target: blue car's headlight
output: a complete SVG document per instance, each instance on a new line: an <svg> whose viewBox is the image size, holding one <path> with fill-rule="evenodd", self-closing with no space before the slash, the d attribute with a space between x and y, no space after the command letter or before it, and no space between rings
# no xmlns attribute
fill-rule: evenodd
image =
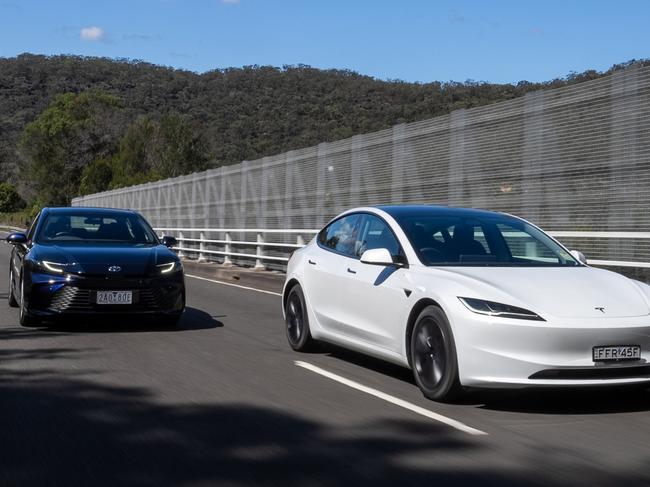
<svg viewBox="0 0 650 487"><path fill-rule="evenodd" d="M39 271L49 274L60 275L64 274L66 272L66 268L70 265L66 263L58 263L44 260L36 261L36 265Z"/></svg>
<svg viewBox="0 0 650 487"><path fill-rule="evenodd" d="M496 317L507 318L542 321L546 321L544 319L535 313L529 310L491 301L479 299L463 297L457 298L471 311L475 313Z"/></svg>
<svg viewBox="0 0 650 487"><path fill-rule="evenodd" d="M174 261L176 262L171 262L163 264L160 264L156 266L158 270L161 274L169 274L175 272L176 272L182 269L182 265L180 261Z"/></svg>

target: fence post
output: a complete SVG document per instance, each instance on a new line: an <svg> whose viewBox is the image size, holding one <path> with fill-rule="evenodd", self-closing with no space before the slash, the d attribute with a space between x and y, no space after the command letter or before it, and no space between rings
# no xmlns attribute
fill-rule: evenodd
<svg viewBox="0 0 650 487"><path fill-rule="evenodd" d="M232 239L231 240L230 233L226 232L225 236L225 240L226 242L224 250L226 253L224 257L223 265L228 265L228 266L232 265L232 262L229 254L231 251L231 247L230 243Z"/></svg>
<svg viewBox="0 0 650 487"><path fill-rule="evenodd" d="M198 261L201 262L207 261L204 253L205 247L205 241L204 243L205 236L204 232L200 232L199 237L200 240L199 245L199 254Z"/></svg>
<svg viewBox="0 0 650 487"><path fill-rule="evenodd" d="M298 234L296 239L296 243L297 245L304 246L305 244L304 239L302 235Z"/></svg>
<svg viewBox="0 0 650 487"><path fill-rule="evenodd" d="M184 237L182 232L179 232L179 236L177 240L178 240L179 247L184 247ZM178 256L180 257L184 257L183 251L181 250L178 251Z"/></svg>
<svg viewBox="0 0 650 487"><path fill-rule="evenodd" d="M262 245L258 245L264 243L264 239L263 234L259 233L257 235L257 239L256 239L258 244L256 248L256 254L259 256L263 255L264 250L263 252L264 246ZM262 259L258 258L257 257L255 265L255 269L263 270L264 269L264 265Z"/></svg>

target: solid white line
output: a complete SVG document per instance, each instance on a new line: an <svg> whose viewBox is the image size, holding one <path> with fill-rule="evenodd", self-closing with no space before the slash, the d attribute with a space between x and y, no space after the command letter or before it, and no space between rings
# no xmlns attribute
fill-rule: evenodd
<svg viewBox="0 0 650 487"><path fill-rule="evenodd" d="M256 291L262 293L278 296L282 296L282 294L280 293L273 292L259 289L226 282L215 280L189 274L185 274L185 276L214 283L243 289L248 290Z"/></svg>
<svg viewBox="0 0 650 487"><path fill-rule="evenodd" d="M487 433L477 429L468 426L463 423L423 408L398 398L361 384L325 370L309 363L301 361L294 361L295 365L306 369L352 388L376 397L436 421L440 422L458 430L473 435L487 435Z"/></svg>

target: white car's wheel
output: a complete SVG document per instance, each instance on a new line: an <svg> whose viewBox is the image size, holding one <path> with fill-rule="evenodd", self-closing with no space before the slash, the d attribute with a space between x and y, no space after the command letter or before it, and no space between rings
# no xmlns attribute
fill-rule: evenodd
<svg viewBox="0 0 650 487"><path fill-rule="evenodd" d="M410 351L410 358L415 380L425 397L438 401L444 401L454 399L462 390L458 377L458 369L456 351L452 333L447 319L443 311L439 307L431 305L427 307L421 312L416 321L411 334Z"/></svg>
<svg viewBox="0 0 650 487"><path fill-rule="evenodd" d="M295 351L308 351L313 347L314 343L310 330L308 316L305 304L304 296L300 285L295 285L289 293L285 308L285 318L287 338L290 345Z"/></svg>

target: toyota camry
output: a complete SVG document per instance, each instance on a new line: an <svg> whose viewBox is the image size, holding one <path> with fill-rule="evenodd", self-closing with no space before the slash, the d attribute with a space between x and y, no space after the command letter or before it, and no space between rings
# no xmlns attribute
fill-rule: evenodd
<svg viewBox="0 0 650 487"><path fill-rule="evenodd" d="M283 297L283 308L289 345L297 351L307 350L317 341L330 342L411 368L416 382L425 396L435 400L450 399L467 387L503 387L629 385L650 382L650 286L609 271L589 266L581 252L569 250L531 223L511 215L480 210L429 206L397 206L358 208L337 216L306 246L293 254L289 262Z"/></svg>
<svg viewBox="0 0 650 487"><path fill-rule="evenodd" d="M163 237L162 242L143 217L134 211L124 210L74 207L70 208L44 208L35 219L26 233L11 233L6 240L13 245L9 269L9 305L20 309L20 323L25 326L38 325L42 320L74 315L119 314L155 316L160 323L171 326L177 323L185 307L185 291L182 265L177 255L170 249L176 242L173 237Z"/></svg>

